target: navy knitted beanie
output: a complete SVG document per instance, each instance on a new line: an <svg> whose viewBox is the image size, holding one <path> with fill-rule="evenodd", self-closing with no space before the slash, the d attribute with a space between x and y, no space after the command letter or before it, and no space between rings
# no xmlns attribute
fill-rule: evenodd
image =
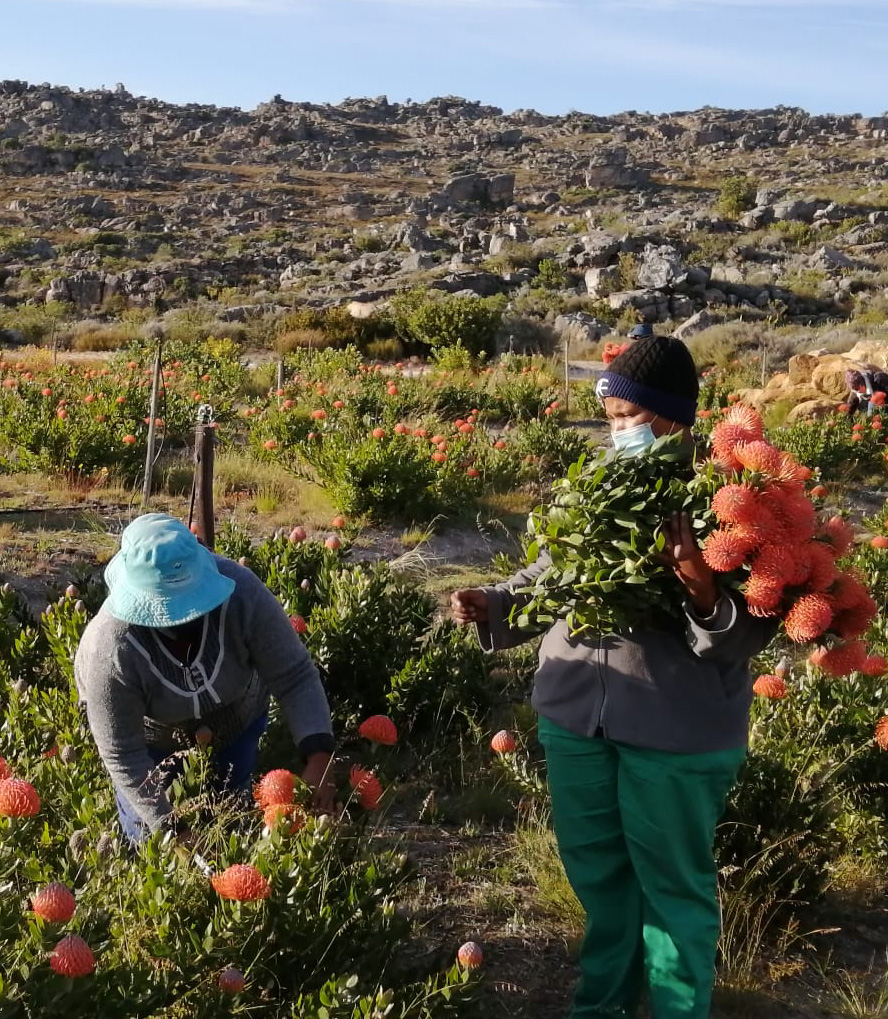
<svg viewBox="0 0 888 1019"><path fill-rule="evenodd" d="M690 426L695 422L699 385L697 371L690 351L682 342L672 337L654 336L637 340L628 349L613 360L597 384L596 393L600 398L611 397L625 399L669 420Z"/></svg>

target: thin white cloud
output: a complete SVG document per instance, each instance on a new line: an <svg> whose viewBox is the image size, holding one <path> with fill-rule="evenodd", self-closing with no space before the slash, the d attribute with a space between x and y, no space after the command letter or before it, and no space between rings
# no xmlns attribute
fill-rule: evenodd
<svg viewBox="0 0 888 1019"><path fill-rule="evenodd" d="M56 3L71 5L94 4L122 7L142 7L176 9L181 8L249 11L256 14L275 13L286 13L317 6L316 0L49 0ZM369 5L392 6L405 6L417 8L445 7L468 9L504 9L508 10L537 9L552 9L565 6L566 0L353 0ZM328 5L338 0L322 0ZM31 0L18 0L25 4Z"/></svg>

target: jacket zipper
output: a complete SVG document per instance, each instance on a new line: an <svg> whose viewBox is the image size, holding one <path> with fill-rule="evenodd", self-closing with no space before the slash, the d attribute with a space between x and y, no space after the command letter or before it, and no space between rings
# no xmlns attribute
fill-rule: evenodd
<svg viewBox="0 0 888 1019"><path fill-rule="evenodd" d="M608 695L607 687L602 666L603 644L601 636L598 636L598 648L597 661L599 676L603 691L603 695L598 718L598 723L596 729L596 736L599 730L606 739L607 737L605 722L605 717Z"/></svg>

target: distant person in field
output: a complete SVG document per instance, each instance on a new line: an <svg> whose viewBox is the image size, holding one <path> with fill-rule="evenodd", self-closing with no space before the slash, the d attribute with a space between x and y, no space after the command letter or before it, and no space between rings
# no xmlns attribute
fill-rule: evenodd
<svg viewBox="0 0 888 1019"><path fill-rule="evenodd" d="M642 323L634 326L627 335L631 340L646 339L654 336L654 331L652 325L649 323Z"/></svg>
<svg viewBox="0 0 888 1019"><path fill-rule="evenodd" d="M163 765L178 752L198 744L209 746L217 788L227 792L250 789L260 739L267 725L270 694L278 700L294 740L294 765L301 765L303 778L314 791L316 807L331 812L335 801L330 759L334 746L330 713L319 674L278 600L250 570L205 549L182 522L158 512L139 517L123 531L120 549L104 571L109 597L87 627L75 656L75 679L97 747L114 786L121 828L133 844L159 829L169 829L187 840L195 837L176 818L164 788L170 777Z"/></svg>
<svg viewBox="0 0 888 1019"><path fill-rule="evenodd" d="M748 659L762 651L775 631L772 622L751 617L740 594L722 586L704 560L686 516L663 521L667 560L685 591L684 620L668 629L572 638L563 619L543 634L532 702L538 713L538 735L546 753L554 828L566 873L588 916L572 1019L635 1016L646 979L654 1019L709 1019L720 919L713 845L716 826L746 753L752 686ZM640 338L612 362L599 384L615 448L627 456L644 452L660 435L681 434L688 458L695 456L691 432L696 413L698 376L689 350L673 337ZM450 602L457 623L475 625L483 649L490 651L517 646L530 637L509 624L509 612L526 597L515 592L533 581L551 561L545 557L496 586L455 591Z"/></svg>
<svg viewBox="0 0 888 1019"><path fill-rule="evenodd" d="M849 388L849 394L845 401L850 415L859 412L871 415L879 411L884 407L888 390L888 373L874 366L870 365L854 369L849 369L845 375L846 382Z"/></svg>

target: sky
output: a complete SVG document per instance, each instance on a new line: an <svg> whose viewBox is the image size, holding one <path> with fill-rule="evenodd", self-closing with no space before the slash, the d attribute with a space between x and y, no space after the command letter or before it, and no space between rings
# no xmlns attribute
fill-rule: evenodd
<svg viewBox="0 0 888 1019"><path fill-rule="evenodd" d="M387 95L391 102L456 94L506 109L533 108L552 115L577 110L603 115L628 110L668 112L711 106L744 109L789 105L817 112L880 115L888 109L888 0L0 0L0 77L88 88L124 84L132 94L250 109L278 93L288 100L336 103L347 97Z"/></svg>

